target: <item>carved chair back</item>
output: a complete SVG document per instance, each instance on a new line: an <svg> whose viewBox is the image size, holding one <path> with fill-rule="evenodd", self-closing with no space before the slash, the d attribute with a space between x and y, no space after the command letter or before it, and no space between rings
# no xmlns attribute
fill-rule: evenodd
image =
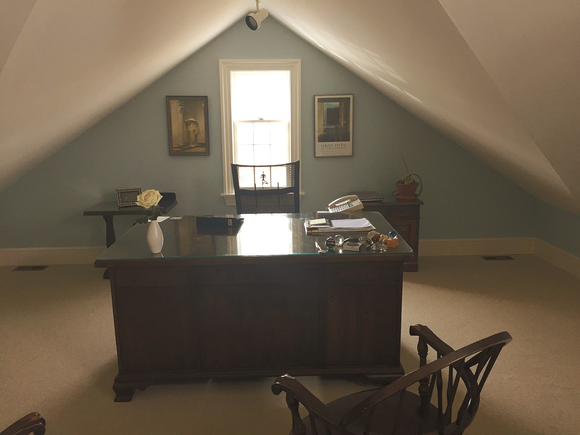
<svg viewBox="0 0 580 435"><path fill-rule="evenodd" d="M300 161L290 163L274 165L243 165L235 164L231 165L235 196L237 213L300 213L300 201L299 181Z"/></svg>
<svg viewBox="0 0 580 435"><path fill-rule="evenodd" d="M43 417L41 417L39 413L33 412L21 418L17 421L1 432L0 431L0 435L27 435L31 434L36 435L45 435L45 427L46 423Z"/></svg>
<svg viewBox="0 0 580 435"><path fill-rule="evenodd" d="M473 343L455 351L423 325L411 326L411 335L419 335L418 350L421 367L382 388L353 394L324 405L301 384L293 378L286 376L280 377L272 387L274 394L286 391L286 399L292 415L293 435L312 434L342 434L347 435L375 433L397 435L408 434L461 435L472 422L479 407L481 392L503 346L511 341L511 336L504 331ZM309 416L302 420L298 411L300 403L308 410ZM435 350L434 361L428 362L428 349ZM409 390L414 386L418 395Z"/></svg>

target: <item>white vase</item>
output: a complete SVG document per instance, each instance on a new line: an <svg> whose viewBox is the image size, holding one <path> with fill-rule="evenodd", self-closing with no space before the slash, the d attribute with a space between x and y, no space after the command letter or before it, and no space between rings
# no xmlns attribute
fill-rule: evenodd
<svg viewBox="0 0 580 435"><path fill-rule="evenodd" d="M164 239L163 238L163 234L159 224L155 219L149 223L149 226L147 232L147 242L151 253L156 254L160 253L162 251Z"/></svg>

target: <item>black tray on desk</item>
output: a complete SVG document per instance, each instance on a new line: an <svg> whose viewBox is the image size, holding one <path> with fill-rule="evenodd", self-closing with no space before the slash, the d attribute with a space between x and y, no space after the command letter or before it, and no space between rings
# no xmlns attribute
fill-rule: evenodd
<svg viewBox="0 0 580 435"><path fill-rule="evenodd" d="M244 221L244 219L238 216L230 215L218 216L210 215L196 216L196 225L198 234L211 235L236 235L239 231Z"/></svg>

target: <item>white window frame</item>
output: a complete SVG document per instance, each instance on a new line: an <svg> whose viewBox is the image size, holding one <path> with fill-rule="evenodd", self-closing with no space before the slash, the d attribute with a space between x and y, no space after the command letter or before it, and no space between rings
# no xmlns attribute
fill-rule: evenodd
<svg viewBox="0 0 580 435"><path fill-rule="evenodd" d="M267 71L282 70L290 72L291 99L290 136L290 161L300 160L301 152L301 100L300 96L301 90L301 59L219 59L219 65L222 144L223 176L223 191L221 195L229 206L235 205L235 198L231 170L231 163L233 163L233 125L231 115L231 72L245 70Z"/></svg>

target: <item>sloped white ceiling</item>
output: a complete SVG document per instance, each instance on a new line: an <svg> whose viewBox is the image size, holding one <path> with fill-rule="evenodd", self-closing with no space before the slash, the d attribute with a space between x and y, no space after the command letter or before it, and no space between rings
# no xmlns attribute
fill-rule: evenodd
<svg viewBox="0 0 580 435"><path fill-rule="evenodd" d="M261 7L268 9L272 16L420 118L429 123L538 198L568 210L580 212L580 179L575 173L580 161L580 82L574 77L580 69L580 2L573 0L546 2L542 0L441 0L437 1L401 0L262 0ZM0 0L0 121L0 190L119 106L256 7L254 0L167 0L101 0L94 2L67 0Z"/></svg>
<svg viewBox="0 0 580 435"><path fill-rule="evenodd" d="M580 3L576 0L560 0L553 2L538 0L514 1L492 0L480 0L473 2L464 2L456 0L440 0L447 12L499 91L507 107L517 118L538 149L545 157L575 200L576 211L580 197L580 177L578 173L580 158L580 82L578 77L580 69ZM541 170L537 175L539 182L545 171Z"/></svg>
<svg viewBox="0 0 580 435"><path fill-rule="evenodd" d="M225 0L198 1L186 0L100 0L96 1L58 0L0 0L1 25L14 19L14 25L0 27L0 56L4 53L5 61L0 76L0 147L2 154L0 161L0 190L5 187L115 109L229 27L234 21L242 18L255 5L255 1Z"/></svg>

